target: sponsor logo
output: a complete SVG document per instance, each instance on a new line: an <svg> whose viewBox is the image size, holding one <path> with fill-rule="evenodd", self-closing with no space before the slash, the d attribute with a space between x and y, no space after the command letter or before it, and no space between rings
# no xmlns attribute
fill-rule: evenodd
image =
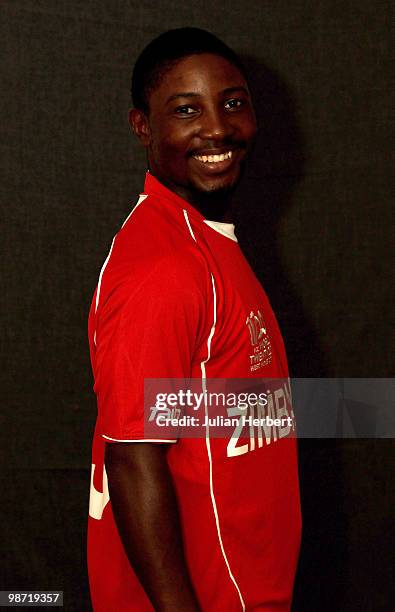
<svg viewBox="0 0 395 612"><path fill-rule="evenodd" d="M260 310L258 310L256 315L252 310L246 319L246 324L250 334L251 345L253 348L253 354L249 356L250 358L250 371L255 371L271 363L272 359L272 349L270 339L268 334L267 327Z"/></svg>
<svg viewBox="0 0 395 612"><path fill-rule="evenodd" d="M267 334L266 326L261 313L259 309L256 316L252 310L246 320L246 323L250 331L251 343L252 346L256 346L263 335Z"/></svg>

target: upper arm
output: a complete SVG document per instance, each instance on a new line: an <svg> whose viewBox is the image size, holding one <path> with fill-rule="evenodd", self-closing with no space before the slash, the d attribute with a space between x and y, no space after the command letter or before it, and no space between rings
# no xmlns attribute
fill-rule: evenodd
<svg viewBox="0 0 395 612"><path fill-rule="evenodd" d="M148 443L110 443L105 445L105 464L108 473L126 470L130 472L152 473L154 471L162 471L164 463L166 465L166 445L162 444Z"/></svg>
<svg viewBox="0 0 395 612"><path fill-rule="evenodd" d="M104 289L96 317L95 386L98 402L98 422L100 433L108 440L131 441L144 439L144 379L190 378L192 365L200 340L204 335L206 305L205 276L198 270L164 260L149 268L148 273L139 270L130 277Z"/></svg>
<svg viewBox="0 0 395 612"><path fill-rule="evenodd" d="M152 515L156 518L148 528L155 529L155 523L162 520L158 515L164 512L163 520L167 521L164 507L167 503L175 512L176 505L172 481L168 467L166 456L167 445L147 443L112 443L105 446L105 462L112 504L118 518L126 521L125 526L131 522L138 523L142 514L148 522L148 517Z"/></svg>

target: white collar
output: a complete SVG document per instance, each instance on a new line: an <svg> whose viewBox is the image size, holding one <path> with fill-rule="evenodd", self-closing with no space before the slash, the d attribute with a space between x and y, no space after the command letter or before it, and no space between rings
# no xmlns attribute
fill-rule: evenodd
<svg viewBox="0 0 395 612"><path fill-rule="evenodd" d="M204 222L216 231L225 236L236 242L238 242L237 238L234 231L235 227L234 224L208 220L204 219Z"/></svg>

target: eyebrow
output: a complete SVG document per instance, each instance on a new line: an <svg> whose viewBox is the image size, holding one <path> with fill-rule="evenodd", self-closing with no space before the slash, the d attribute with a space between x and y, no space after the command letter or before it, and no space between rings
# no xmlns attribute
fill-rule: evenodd
<svg viewBox="0 0 395 612"><path fill-rule="evenodd" d="M179 92L181 93L177 93L171 96L167 99L166 104L167 104L176 99L182 97L180 98L191 97L201 97L201 95L195 92Z"/></svg>
<svg viewBox="0 0 395 612"><path fill-rule="evenodd" d="M167 99L166 104L168 104L172 101L178 98L186 98L191 97L193 98L202 97L202 95L196 92L180 92L175 94L174 94ZM240 86L236 86L224 89L221 93L226 95L237 92L242 92L249 96L247 88L241 85Z"/></svg>
<svg viewBox="0 0 395 612"><path fill-rule="evenodd" d="M249 93L248 89L244 86L243 86L239 85L241 86L236 86L224 89L222 93L225 94L229 94L241 91L247 95L249 95Z"/></svg>

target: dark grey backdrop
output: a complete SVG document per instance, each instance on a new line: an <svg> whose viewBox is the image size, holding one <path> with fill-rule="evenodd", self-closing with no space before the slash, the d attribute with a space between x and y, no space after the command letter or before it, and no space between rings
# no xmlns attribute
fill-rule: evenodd
<svg viewBox="0 0 395 612"><path fill-rule="evenodd" d="M3 291L2 448L1 588L64 589L66 611L89 609L85 563L85 534L89 480L90 445L95 409L86 338L86 322L91 295L112 238L141 190L145 168L144 157L131 137L126 119L131 68L140 49L155 35L168 28L195 24L215 32L244 56L251 73L261 132L254 161L238 195L238 237L268 292L284 332L292 373L301 376L393 377L391 336L393 332L391 175L389 148L390 2L343 0L304 1L198 2L102 0L3 0L1 4L2 74L2 115ZM295 611L390 610L391 562L393 558L393 441L316 441L300 441L301 479L305 531L295 594Z"/></svg>

